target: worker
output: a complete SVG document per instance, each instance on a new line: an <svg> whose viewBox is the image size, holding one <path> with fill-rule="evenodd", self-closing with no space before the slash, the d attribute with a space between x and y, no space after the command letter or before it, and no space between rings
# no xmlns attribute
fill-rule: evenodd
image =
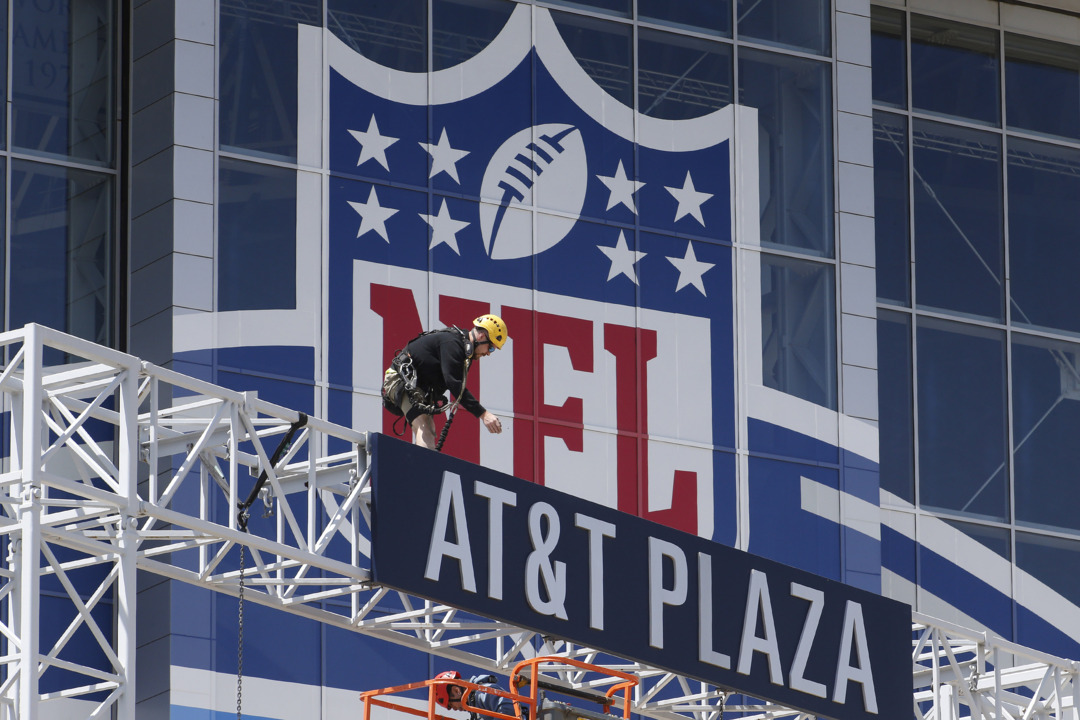
<svg viewBox="0 0 1080 720"><path fill-rule="evenodd" d="M513 699L499 695L475 690L466 698L466 703L461 702L467 688L451 683L440 683L435 685L435 699L438 704L450 710L467 711L472 707L511 716L515 715ZM496 677L490 674L472 676L468 682L476 685L498 689ZM434 678L437 680L454 680L462 678L459 672L451 670L440 673ZM521 718L528 719L528 707L521 703ZM473 712L469 715L475 720L482 720L486 716Z"/></svg>
<svg viewBox="0 0 1080 720"><path fill-rule="evenodd" d="M503 347L508 337L506 325L499 316L489 314L477 317L468 333L455 326L421 333L396 354L385 374L382 393L384 407L393 414L404 417L413 430L415 444L436 450L434 415L444 412L454 413L458 404L479 418L490 433L502 433L502 424L499 418L484 408L465 385L467 373L472 362ZM447 404L444 395L449 390L456 398L453 403Z"/></svg>

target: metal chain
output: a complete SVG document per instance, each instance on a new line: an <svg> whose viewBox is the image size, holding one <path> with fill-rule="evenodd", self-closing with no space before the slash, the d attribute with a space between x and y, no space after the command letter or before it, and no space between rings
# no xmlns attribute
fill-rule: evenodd
<svg viewBox="0 0 1080 720"><path fill-rule="evenodd" d="M238 659L237 668L237 689L236 712L237 720L242 720L242 689L244 638L244 587L246 546L240 545L240 567L238 601L238 640L237 653Z"/></svg>

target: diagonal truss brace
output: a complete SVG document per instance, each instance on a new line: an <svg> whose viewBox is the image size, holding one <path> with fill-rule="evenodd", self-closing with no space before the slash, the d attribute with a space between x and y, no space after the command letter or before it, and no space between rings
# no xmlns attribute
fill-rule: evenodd
<svg viewBox="0 0 1080 720"><path fill-rule="evenodd" d="M247 548L253 563L243 574L246 600L502 674L535 655L561 655L640 676L631 711L656 720L808 717L798 711L727 693L726 689L650 667L372 584L370 572L370 477L365 434L311 416L272 465L273 450L301 415L251 394L231 391L35 324L0 336L0 392L8 454L0 468L0 600L8 607L0 620L0 718L37 719L45 702L66 699L87 700L90 717L134 718L136 568L233 596L239 592L239 547ZM913 718L1035 718L1080 720L1074 699L1078 665L916 614L913 629ZM605 690L611 678L587 676L571 666L550 670L549 681L579 690ZM235 510L264 474L264 488L245 532ZM50 626L62 628L44 642L37 614L45 587L49 592ZM98 646L102 660L90 665L71 652L74 638Z"/></svg>

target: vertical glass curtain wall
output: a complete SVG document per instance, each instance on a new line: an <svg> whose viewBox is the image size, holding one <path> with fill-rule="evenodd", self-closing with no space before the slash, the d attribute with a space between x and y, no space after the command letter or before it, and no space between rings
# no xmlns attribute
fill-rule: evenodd
<svg viewBox="0 0 1080 720"><path fill-rule="evenodd" d="M118 189L120 122L118 96L120 22L118 0L0 0L0 81L7 111L0 114L0 195L5 202L0 231L0 266L3 270L0 303L4 331L36 323L114 348L124 340L118 325L119 310L117 258L120 244ZM39 615L50 621L41 623L41 646L51 647L68 621L79 613L55 578L42 577ZM106 596L92 611L106 636L113 632L113 598ZM43 696L69 686L70 677L46 672L39 683ZM88 598L100 580L76 571L70 579ZM6 415L0 433L4 469L8 468L9 432ZM90 651L81 656L101 668L111 667L104 656ZM43 359L46 364L64 362L62 352L48 349ZM0 642L0 652L8 652L11 642L6 635ZM10 541L6 535L0 543L0 552L8 553ZM87 638L76 635L72 646L85 643ZM51 498L64 495L52 490Z"/></svg>
<svg viewBox="0 0 1080 720"><path fill-rule="evenodd" d="M1 78L10 78L10 86L4 89L10 114L0 116L0 159L8 210L3 232L5 291L2 295L5 329L17 328L35 322L110 346L118 342L115 262L118 242L117 203L118 132L117 127L118 7L115 0L51 0L39 2L0 1L0 18L5 46L0 54Z"/></svg>
<svg viewBox="0 0 1080 720"><path fill-rule="evenodd" d="M1074 510L1080 500L1078 435L1080 431L1080 282L1080 227L1076 198L1080 196L1080 47L899 9L874 6L872 13L875 193L882 488L901 500L940 516L1077 604L1080 585L1060 571L1080 561L1080 520ZM1021 621L1016 622L1017 639L1023 642Z"/></svg>

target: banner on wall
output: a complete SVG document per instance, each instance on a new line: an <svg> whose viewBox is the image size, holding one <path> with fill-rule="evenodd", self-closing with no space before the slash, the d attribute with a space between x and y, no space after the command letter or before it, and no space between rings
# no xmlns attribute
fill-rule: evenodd
<svg viewBox="0 0 1080 720"><path fill-rule="evenodd" d="M475 465L385 436L372 434L373 501L372 564L374 582L412 594L825 717L849 720L891 716L911 703L910 608L901 603Z"/></svg>
<svg viewBox="0 0 1080 720"><path fill-rule="evenodd" d="M445 449L456 456L699 535L734 542L735 418L732 185L735 172L737 107L733 106L693 120L665 121L640 115L608 96L570 55L548 11L521 5L486 50L450 70L415 75L378 66L327 33L329 116L329 379L332 387L352 388L348 417L353 427L393 429L377 400L382 374L396 351L423 330L452 325L467 327L479 314L496 313L506 321L511 341L499 352L473 365L468 385L484 405L504 418L505 434L489 437L476 422L456 422Z"/></svg>

